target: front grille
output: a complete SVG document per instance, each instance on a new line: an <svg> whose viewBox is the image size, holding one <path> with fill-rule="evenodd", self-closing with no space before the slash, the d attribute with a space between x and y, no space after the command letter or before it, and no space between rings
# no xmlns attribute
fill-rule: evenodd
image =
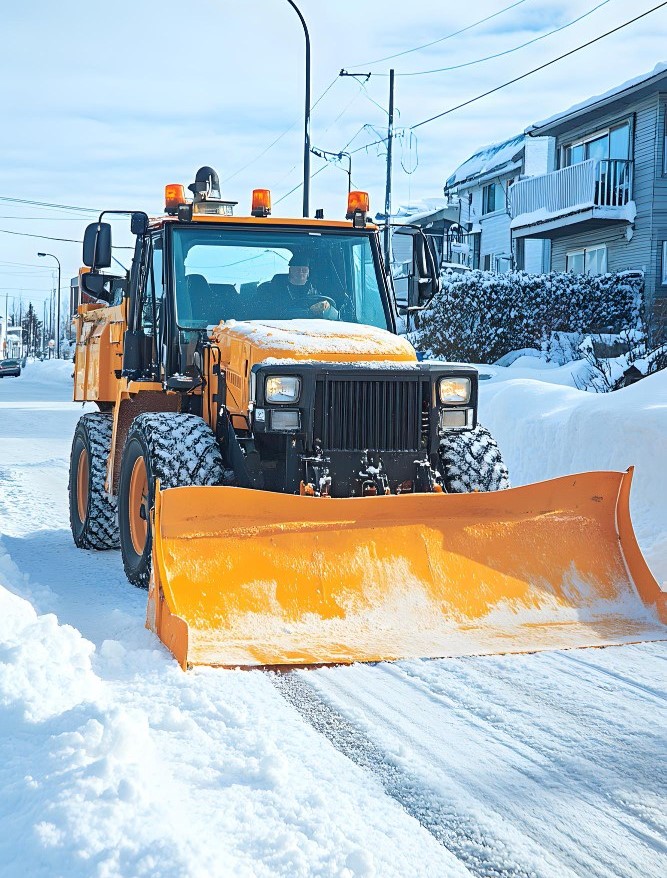
<svg viewBox="0 0 667 878"><path fill-rule="evenodd" d="M372 380L332 377L318 380L316 390L315 423L315 438L320 439L325 450L364 451L417 451L420 447L422 427L422 383L418 375L405 377L399 376Z"/></svg>

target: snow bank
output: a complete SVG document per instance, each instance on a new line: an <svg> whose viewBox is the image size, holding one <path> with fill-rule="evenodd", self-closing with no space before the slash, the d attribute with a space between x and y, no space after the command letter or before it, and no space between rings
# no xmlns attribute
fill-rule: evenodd
<svg viewBox="0 0 667 878"><path fill-rule="evenodd" d="M29 722L41 722L96 697L98 681L91 669L91 656L94 650L94 645L83 639L79 631L69 626L60 626L55 616L51 614L39 616L29 602L8 590L21 575L5 552L0 541L0 705L18 708Z"/></svg>
<svg viewBox="0 0 667 878"><path fill-rule="evenodd" d="M512 482L516 485L588 470L624 470L631 466L636 467L631 500L632 518L641 547L658 581L667 583L667 433L667 371L658 372L627 388L606 394L592 394L566 386L574 363L559 368L543 370L515 365L508 368L482 367L482 371L493 376L490 380L480 382L480 419L495 434L508 465ZM554 379L561 378L562 385L551 383Z"/></svg>

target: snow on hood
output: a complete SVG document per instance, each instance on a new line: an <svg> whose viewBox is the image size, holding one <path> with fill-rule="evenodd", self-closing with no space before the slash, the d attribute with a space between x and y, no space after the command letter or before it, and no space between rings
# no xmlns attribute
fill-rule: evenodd
<svg viewBox="0 0 667 878"><path fill-rule="evenodd" d="M215 340L221 342L234 337L243 339L257 348L267 349L267 356L288 358L300 360L312 358L336 361L349 359L351 355L364 360L397 361L416 361L416 355L413 346L404 338L377 327L352 323L310 319L290 320L228 321L215 328L212 335Z"/></svg>

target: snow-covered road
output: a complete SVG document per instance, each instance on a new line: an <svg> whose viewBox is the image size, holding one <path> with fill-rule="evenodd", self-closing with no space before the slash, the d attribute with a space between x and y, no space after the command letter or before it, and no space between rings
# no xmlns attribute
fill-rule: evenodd
<svg viewBox="0 0 667 878"><path fill-rule="evenodd" d="M98 553L75 550L68 528L66 487L69 445L81 407L70 403L70 363L31 364L20 379L0 383L0 876L216 878L220 876L443 876L570 878L657 878L667 873L666 684L667 650L665 643L531 655L327 668L283 674L200 669L184 674L144 626L146 593L126 584L118 552ZM485 386L490 425L506 443L518 482L531 448L511 434L532 410L531 440L542 454L547 476L567 465L562 446L549 456L549 429L557 429L564 444L575 429L581 456L598 454L603 468L614 464L612 438L598 432L597 449L589 443L586 413L610 403L581 399L578 392L517 381ZM636 472L640 507L633 506L640 541L660 581L667 577L665 480L665 404L640 422L634 440L650 442L640 463L663 458L656 473ZM618 399L636 407L667 384L647 380Z"/></svg>

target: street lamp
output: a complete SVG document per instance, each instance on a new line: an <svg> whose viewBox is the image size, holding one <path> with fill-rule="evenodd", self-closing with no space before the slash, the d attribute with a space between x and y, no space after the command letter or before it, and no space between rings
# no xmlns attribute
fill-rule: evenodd
<svg viewBox="0 0 667 878"><path fill-rule="evenodd" d="M61 267L59 259L53 254L41 252L37 252L39 257L50 257L55 259L58 265L58 278L57 301L56 337L56 358L60 358L60 314L61 292L60 288L61 280Z"/></svg>
<svg viewBox="0 0 667 878"><path fill-rule="evenodd" d="M303 164L304 168L303 195L303 217L309 217L310 173L310 101L311 97L310 88L310 42L309 35L305 20L301 12L293 0L286 0L289 4L296 12L301 22L304 31L306 44L305 63L305 109L304 132L304 153Z"/></svg>

